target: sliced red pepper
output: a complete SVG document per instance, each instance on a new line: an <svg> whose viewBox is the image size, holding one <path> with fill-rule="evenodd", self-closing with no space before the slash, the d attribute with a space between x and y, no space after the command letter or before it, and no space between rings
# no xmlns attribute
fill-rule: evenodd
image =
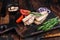
<svg viewBox="0 0 60 40"><path fill-rule="evenodd" d="M20 9L20 13L25 16L29 15L30 11L28 10Z"/></svg>
<svg viewBox="0 0 60 40"><path fill-rule="evenodd" d="M22 20L24 17L22 14L16 21L16 23L18 23L22 22Z"/></svg>

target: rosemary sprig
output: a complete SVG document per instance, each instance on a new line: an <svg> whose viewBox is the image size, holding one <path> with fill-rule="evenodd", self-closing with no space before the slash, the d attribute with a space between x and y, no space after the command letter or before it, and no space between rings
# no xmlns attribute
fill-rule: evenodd
<svg viewBox="0 0 60 40"><path fill-rule="evenodd" d="M29 13L37 16L41 16L43 15L37 12L31 12Z"/></svg>

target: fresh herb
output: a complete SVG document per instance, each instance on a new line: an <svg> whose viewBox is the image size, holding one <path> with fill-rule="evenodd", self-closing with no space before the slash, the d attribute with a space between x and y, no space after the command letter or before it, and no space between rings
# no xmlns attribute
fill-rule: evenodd
<svg viewBox="0 0 60 40"><path fill-rule="evenodd" d="M29 13L37 16L41 16L43 15L37 12L31 12Z"/></svg>
<svg viewBox="0 0 60 40"><path fill-rule="evenodd" d="M47 22L43 23L43 25L37 28L39 29L36 30L40 30L47 31L51 29L57 24L60 22L60 18L59 20L57 16L56 18L49 19Z"/></svg>

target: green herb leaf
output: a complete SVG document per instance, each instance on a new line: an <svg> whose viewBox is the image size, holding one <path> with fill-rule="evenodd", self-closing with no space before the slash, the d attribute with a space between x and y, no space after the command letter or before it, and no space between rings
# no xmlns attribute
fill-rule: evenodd
<svg viewBox="0 0 60 40"><path fill-rule="evenodd" d="M43 15L37 12L31 12L29 13L37 16L41 16Z"/></svg>

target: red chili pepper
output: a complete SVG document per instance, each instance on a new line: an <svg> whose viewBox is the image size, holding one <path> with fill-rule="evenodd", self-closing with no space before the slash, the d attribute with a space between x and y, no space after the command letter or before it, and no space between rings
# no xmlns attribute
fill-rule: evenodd
<svg viewBox="0 0 60 40"><path fill-rule="evenodd" d="M22 14L16 21L16 23L18 23L22 22L22 20L24 17Z"/></svg>
<svg viewBox="0 0 60 40"><path fill-rule="evenodd" d="M20 9L20 13L25 16L29 15L30 11L28 10Z"/></svg>

